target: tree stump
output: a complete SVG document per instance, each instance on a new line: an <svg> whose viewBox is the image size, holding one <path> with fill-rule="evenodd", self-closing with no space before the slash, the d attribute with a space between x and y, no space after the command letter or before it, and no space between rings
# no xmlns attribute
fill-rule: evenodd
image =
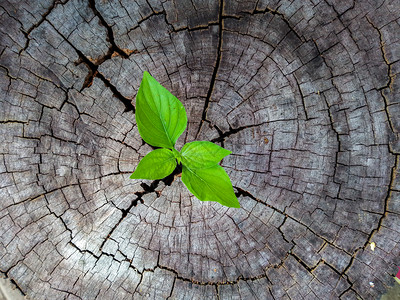
<svg viewBox="0 0 400 300"><path fill-rule="evenodd" d="M377 299L394 281L392 277L400 264L400 91L399 86L400 52L399 1L347 1L331 0L163 1L153 0L121 1L69 0L18 1L6 0L1 3L1 37L0 62L1 84L0 119L0 270L31 299ZM139 160L152 149L141 140L135 121L135 96L145 69L181 100L188 113L188 128L178 142L178 150L186 142L197 140L213 141L232 151L222 164L229 174L241 205L240 209L226 208L215 202L201 202L191 195L178 177L153 182L128 179Z"/></svg>

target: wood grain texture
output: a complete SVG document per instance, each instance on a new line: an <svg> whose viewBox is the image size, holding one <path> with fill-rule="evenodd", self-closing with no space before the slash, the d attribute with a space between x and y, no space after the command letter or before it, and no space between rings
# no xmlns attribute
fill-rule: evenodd
<svg viewBox="0 0 400 300"><path fill-rule="evenodd" d="M23 293L33 299L375 299L395 283L392 277L400 264L400 82L400 8L397 1L282 0L180 1L137 0L133 1L60 0L24 1L5 0L0 3L0 89L0 271L15 282ZM188 114L188 128L178 142L178 147L195 139L215 142L234 152L221 163L230 176L242 209L225 208L217 203L197 201L186 189L179 177L151 182L128 179L140 160L152 149L141 140L135 121L135 97L145 69L183 102ZM377 245L373 252L370 246L373 241Z"/></svg>

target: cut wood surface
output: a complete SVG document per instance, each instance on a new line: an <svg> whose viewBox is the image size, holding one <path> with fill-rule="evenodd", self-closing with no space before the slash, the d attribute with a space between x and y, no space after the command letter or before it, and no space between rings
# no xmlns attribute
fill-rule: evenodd
<svg viewBox="0 0 400 300"><path fill-rule="evenodd" d="M32 299L376 299L392 285L400 260L400 6L399 1L281 0L162 1L156 0L117 1L83 0L27 1L3 0L0 4L0 137L0 271ZM129 180L140 159L153 149L142 141L135 122L135 98L144 71L148 71L184 103L188 116L188 128L178 141L178 150L186 142L197 140L213 141L233 151L221 164L229 174L241 205L240 209L228 208L214 202L201 202L189 193L178 176L157 181Z"/></svg>

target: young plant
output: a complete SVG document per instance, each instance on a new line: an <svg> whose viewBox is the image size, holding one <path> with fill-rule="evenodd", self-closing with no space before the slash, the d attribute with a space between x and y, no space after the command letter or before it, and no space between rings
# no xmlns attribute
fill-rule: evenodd
<svg viewBox="0 0 400 300"><path fill-rule="evenodd" d="M151 76L148 72L144 72L143 78L136 99L136 110L135 117L139 132L145 142L155 147L159 147L146 155L139 163L135 171L129 178L134 179L147 179L152 180L163 179L174 171L178 164L182 164L182 181L193 195L202 201L216 201L225 206L239 208L240 206L228 175L218 163L231 152L211 142L205 141L196 141L185 144L179 153L175 148L175 143L187 127L187 117L185 109L181 102Z"/></svg>

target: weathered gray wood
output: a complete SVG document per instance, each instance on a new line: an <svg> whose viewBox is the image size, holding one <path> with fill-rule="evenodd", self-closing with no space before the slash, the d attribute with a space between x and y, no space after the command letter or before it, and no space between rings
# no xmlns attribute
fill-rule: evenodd
<svg viewBox="0 0 400 300"><path fill-rule="evenodd" d="M1 2L0 51L0 137L0 271L15 282L23 293L34 299L375 299L394 283L393 277L400 263L400 82L398 74L400 67L400 8L397 1L287 1L283 0L213 1L165 1L151 0L121 1L70 0L58 1L6 1ZM140 159L152 149L140 139L134 117L135 96L145 69L184 102L188 115L188 128L177 145L196 139L218 142L234 153L223 160L239 198L241 209L228 209L216 203L198 201L187 190L178 176L172 181L133 181L128 178Z"/></svg>

